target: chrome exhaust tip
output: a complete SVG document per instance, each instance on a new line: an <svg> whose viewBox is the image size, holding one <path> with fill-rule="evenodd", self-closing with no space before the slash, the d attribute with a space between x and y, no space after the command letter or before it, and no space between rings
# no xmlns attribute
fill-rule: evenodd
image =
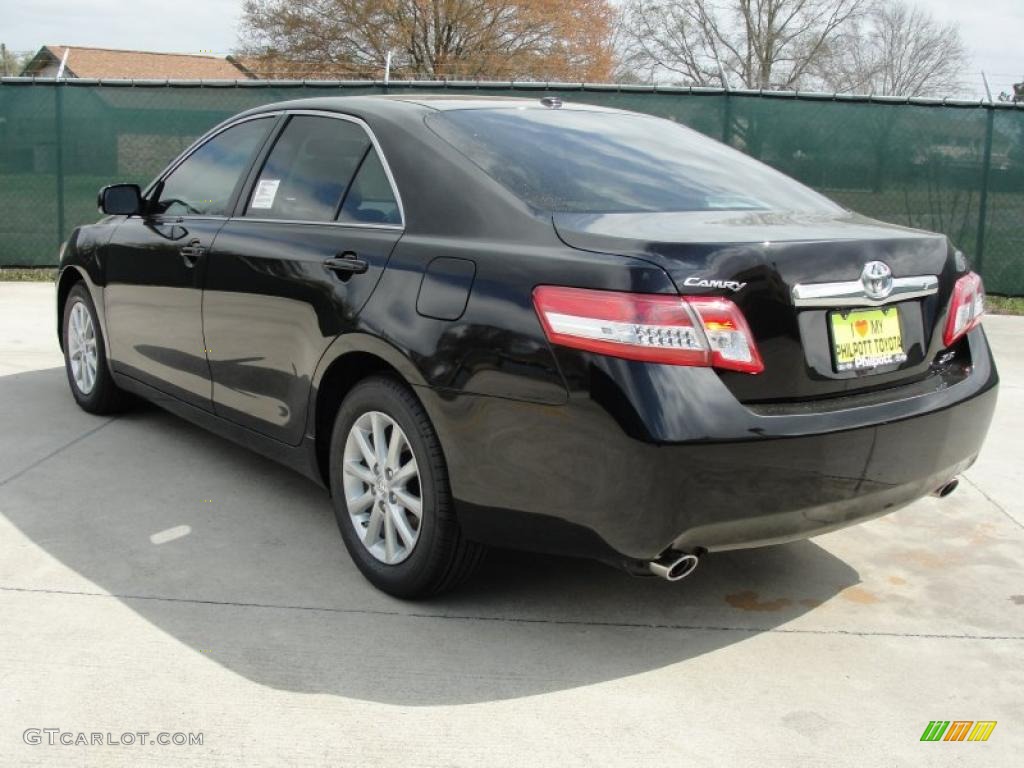
<svg viewBox="0 0 1024 768"><path fill-rule="evenodd" d="M959 480L957 478L953 478L943 485L934 491L931 495L938 498L944 498L948 496L956 490L959 484Z"/></svg>
<svg viewBox="0 0 1024 768"><path fill-rule="evenodd" d="M699 562L699 555L691 554L671 553L655 561L648 562L648 570L654 575L672 582L679 581L693 573Z"/></svg>

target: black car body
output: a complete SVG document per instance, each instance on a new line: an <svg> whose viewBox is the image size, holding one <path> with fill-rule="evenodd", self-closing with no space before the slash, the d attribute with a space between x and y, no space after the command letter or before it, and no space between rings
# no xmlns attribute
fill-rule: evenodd
<svg viewBox="0 0 1024 768"><path fill-rule="evenodd" d="M331 485L331 428L347 394L368 376L391 376L420 403L441 445L454 517L464 541L594 557L640 569L690 554L789 541L887 513L941 488L975 460L993 415L998 377L979 319L981 286L945 237L860 218L734 151L662 120L552 101L370 97L302 100L253 109L215 129L183 155L231 156L238 179L173 180L178 160L146 192L136 215L117 215L75 230L63 251L58 287L60 318L76 283L87 288L106 347L105 366L113 383ZM600 316L591 333L650 334L641 343L673 349L704 344L697 364L616 353L615 342L562 343L556 324L573 313L565 308L597 296L660 312L665 301L695 300L681 311L696 323L680 335L626 316ZM345 157L378 158L370 181L342 179L363 165L339 160L316 123L301 149L281 150L280 163L338 177L346 201L328 222L322 211L339 193L323 184L296 191L268 155L288 142L282 131L299 119L345 123ZM868 307L893 311L863 317L900 325L901 349L888 359L868 355L841 362L835 336ZM644 145L628 146L636 126L654 136L664 128L689 151L681 191L662 189L643 163ZM720 367L708 346L716 328L753 347L743 365ZM739 312L708 325L698 306ZM202 149L224 131L237 128L226 150ZM704 173L735 180L709 190L699 180ZM758 203L760 190L784 196L781 206ZM221 197L196 203L200 181ZM645 202L667 193L669 211ZM550 287L581 289L583 293L544 293Z"/></svg>

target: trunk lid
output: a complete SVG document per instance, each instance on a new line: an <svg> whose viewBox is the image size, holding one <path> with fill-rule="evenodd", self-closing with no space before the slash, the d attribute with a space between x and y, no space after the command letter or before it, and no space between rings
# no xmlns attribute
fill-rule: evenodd
<svg viewBox="0 0 1024 768"><path fill-rule="evenodd" d="M637 257L652 261L667 271L681 295L721 295L734 301L746 316L765 363L765 371L756 375L722 371L720 377L742 403L779 402L830 397L895 386L925 378L942 347L942 322L954 280L963 270L945 236L891 225L850 213L797 215L739 211L675 213L554 214L554 226L562 241L576 249ZM908 298L894 297L882 307L897 307L906 360L867 370L837 370L830 327L830 313L862 309L819 301L813 306L797 306L792 294L795 285L859 281L867 263L878 260L889 267L894 278L926 276L937 278L937 291L931 295Z"/></svg>

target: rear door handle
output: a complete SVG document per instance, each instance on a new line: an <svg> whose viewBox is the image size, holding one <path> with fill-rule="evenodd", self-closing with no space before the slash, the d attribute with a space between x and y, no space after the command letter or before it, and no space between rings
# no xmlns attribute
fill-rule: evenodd
<svg viewBox="0 0 1024 768"><path fill-rule="evenodd" d="M187 267L194 267L199 258L207 251L201 244L200 240L196 239L189 242L189 244L181 247L179 252L183 258L184 262Z"/></svg>
<svg viewBox="0 0 1024 768"><path fill-rule="evenodd" d="M366 261L358 258L354 252L345 252L338 257L326 259L323 263L325 267L335 272L348 275L353 274L362 274L368 271L369 265Z"/></svg>

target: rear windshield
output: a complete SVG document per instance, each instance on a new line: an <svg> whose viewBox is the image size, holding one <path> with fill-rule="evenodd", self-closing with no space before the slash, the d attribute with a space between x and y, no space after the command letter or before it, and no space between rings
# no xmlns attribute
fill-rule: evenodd
<svg viewBox="0 0 1024 768"><path fill-rule="evenodd" d="M668 120L641 115L562 109L529 109L473 109L438 112L427 118L430 127L481 167L487 174L534 207L549 211L582 213L758 210L832 213L842 209L824 197L784 175L728 147Z"/></svg>

